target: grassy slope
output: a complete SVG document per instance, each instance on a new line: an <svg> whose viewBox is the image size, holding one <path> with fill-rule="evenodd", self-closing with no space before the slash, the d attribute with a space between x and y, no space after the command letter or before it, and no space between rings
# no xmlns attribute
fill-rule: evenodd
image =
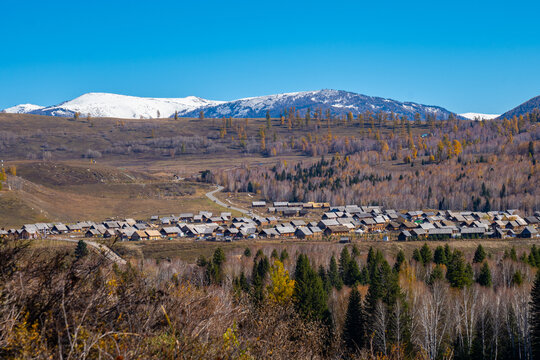
<svg viewBox="0 0 540 360"><path fill-rule="evenodd" d="M208 184L186 181L173 181L169 178L153 176L101 166L95 168L89 165L82 167L56 163L45 163L25 162L18 165L19 187L12 191L0 191L0 226L4 227L19 226L25 223L41 221L53 221L72 222L82 220L103 220L107 218L121 218L130 217L144 219L156 214L160 215L177 214L181 212L196 212L206 210L218 213L228 210L217 205L204 196L211 189Z"/></svg>

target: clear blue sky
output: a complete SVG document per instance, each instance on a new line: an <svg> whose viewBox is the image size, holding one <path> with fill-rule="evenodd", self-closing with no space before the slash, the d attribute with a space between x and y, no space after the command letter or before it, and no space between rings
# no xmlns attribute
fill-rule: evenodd
<svg viewBox="0 0 540 360"><path fill-rule="evenodd" d="M90 92L111 92L135 96L180 97L191 95L222 100L284 92L330 88L442 106L456 112L501 113L540 93L540 27L538 23L540 4L536 1L368 1L181 1L23 1L7 0L2 2L0 28L0 109L20 103L50 105Z"/></svg>

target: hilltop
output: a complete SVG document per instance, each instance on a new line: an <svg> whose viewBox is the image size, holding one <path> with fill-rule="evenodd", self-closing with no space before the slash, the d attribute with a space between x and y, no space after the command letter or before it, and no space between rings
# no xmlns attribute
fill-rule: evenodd
<svg viewBox="0 0 540 360"><path fill-rule="evenodd" d="M201 110L206 118L220 118L224 117L241 118L264 118L268 112L273 117L278 117L288 110L293 109L303 116L308 110L314 113L318 111L322 113L329 111L334 115L344 115L350 112L357 113L369 111L373 113L392 113L413 119L417 113L424 120L428 113L438 119L450 116L452 112L439 106L424 105L412 102L402 102L386 98L369 96L340 90L326 90L298 92L253 97L230 101L209 100L193 96L182 98L149 98L103 93L87 93L72 100L66 101L56 105L44 107L28 104L18 105L2 111L6 113L21 113L65 117L73 117L76 113L82 116L118 118L162 118L179 116L184 117L199 117Z"/></svg>
<svg viewBox="0 0 540 360"><path fill-rule="evenodd" d="M537 96L523 103L516 107L501 115L501 117L511 118L515 116L525 115L526 114L535 111L540 111L540 96Z"/></svg>

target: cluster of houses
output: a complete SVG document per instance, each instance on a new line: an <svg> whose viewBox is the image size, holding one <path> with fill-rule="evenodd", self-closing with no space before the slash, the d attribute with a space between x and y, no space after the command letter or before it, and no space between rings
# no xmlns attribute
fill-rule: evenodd
<svg viewBox="0 0 540 360"><path fill-rule="evenodd" d="M0 230L0 235L9 235L26 239L38 238L58 234L76 234L87 237L106 238L115 237L125 241L169 239L184 237L197 239L230 241L241 238L296 238L303 239L338 236L344 238L354 235L360 235L374 233L393 235L400 241L415 240L435 240L453 238L502 238L511 237L534 238L539 237L540 211L531 216L521 217L516 211L468 212L440 211L431 212L415 211L404 212L373 206L362 206L352 205L332 207L323 203L311 203L311 208L322 209L314 222L301 217L299 212L305 210L304 204L277 202L268 207L269 216L256 215L232 218L231 213L212 214L203 210L197 214L189 213L167 216L154 216L145 221L130 219L105 221L100 223L90 222L79 222L74 224L46 223L28 224L19 229ZM285 211L292 208L296 213L294 218L286 219ZM266 202L253 202L252 207L266 207ZM279 218L273 215L277 213L285 215Z"/></svg>

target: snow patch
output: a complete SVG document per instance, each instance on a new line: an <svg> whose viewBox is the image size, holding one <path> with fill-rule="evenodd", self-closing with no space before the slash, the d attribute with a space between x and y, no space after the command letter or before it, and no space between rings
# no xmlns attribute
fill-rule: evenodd
<svg viewBox="0 0 540 360"><path fill-rule="evenodd" d="M7 113L12 113L16 114L23 113L27 113L45 108L42 106L31 104L20 104L15 106L2 110L2 112Z"/></svg>
<svg viewBox="0 0 540 360"><path fill-rule="evenodd" d="M472 120L491 120L496 118L500 116L499 114L485 114L481 113L467 112L469 113L465 113L459 114L459 115L467 119Z"/></svg>

